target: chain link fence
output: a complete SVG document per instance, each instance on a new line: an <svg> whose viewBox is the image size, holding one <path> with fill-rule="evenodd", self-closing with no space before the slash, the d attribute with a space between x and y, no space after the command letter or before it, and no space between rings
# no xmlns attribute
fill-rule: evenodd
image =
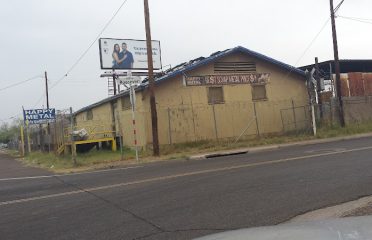
<svg viewBox="0 0 372 240"><path fill-rule="evenodd" d="M312 122L311 107L293 99L278 101L237 102L218 104L186 104L171 106L157 106L160 144L172 144L210 140L226 140L230 142L275 134L301 134L305 133L312 134ZM71 117L68 110L57 111L55 122L41 125L31 125L24 128L24 142L25 150L54 152L59 154L63 152L63 148L71 139ZM367 122L372 120L372 96L365 97L351 97L343 98L344 114L346 124ZM336 99L332 98L330 100L314 107L317 126L322 127L339 124L339 105ZM152 143L151 126L151 118L150 111L136 111L137 121L137 132L140 143L144 146ZM84 127L90 137L86 140L97 138L115 137L115 132L112 128L112 123L108 123L90 121ZM123 134L124 144L129 146L133 144L131 112L124 111L113 128ZM20 149L21 134L17 134L8 144L8 148ZM76 127L72 130L80 130L81 126Z"/></svg>
<svg viewBox="0 0 372 240"><path fill-rule="evenodd" d="M311 119L309 119L309 114L308 107L294 100L277 101L237 102L218 104L184 104L177 106L168 106L166 107L158 106L159 140L161 144L170 144L208 140L223 140L234 141L246 139L272 134L280 134L285 132L298 131L308 131L311 127ZM151 133L151 120L149 111L142 111L138 115L144 115L143 119L148 119L145 123L146 132ZM151 134L147 134L147 143L152 143Z"/></svg>

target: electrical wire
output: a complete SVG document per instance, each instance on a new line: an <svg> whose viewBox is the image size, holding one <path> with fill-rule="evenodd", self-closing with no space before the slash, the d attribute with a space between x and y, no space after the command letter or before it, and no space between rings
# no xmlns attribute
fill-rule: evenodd
<svg viewBox="0 0 372 240"><path fill-rule="evenodd" d="M336 13L344 2L344 0L342 0L334 9L334 13Z"/></svg>
<svg viewBox="0 0 372 240"><path fill-rule="evenodd" d="M50 90L57 86L61 81L67 77L70 73L80 62L85 56L88 52L93 46L100 37L102 34L104 32L114 19L121 9L126 3L129 0L124 0L122 3L102 29L94 40L89 46L75 62L60 79L57 80L50 88Z"/></svg>
<svg viewBox="0 0 372 240"><path fill-rule="evenodd" d="M338 14L338 17L348 18L357 20L366 21L372 22L372 19L362 18L353 17L345 16L339 16Z"/></svg>
<svg viewBox="0 0 372 240"><path fill-rule="evenodd" d="M23 81L12 84L2 88L0 88L0 92L1 91L17 86L30 81L38 78L43 78L41 77L43 76L39 75L31 78L29 78Z"/></svg>
<svg viewBox="0 0 372 240"><path fill-rule="evenodd" d="M295 67L299 63L306 54L308 51L312 46L322 32L325 28L329 22L331 18L332 17L328 17L326 21L323 25L319 31L315 36L310 42L303 52L297 60L294 65ZM335 13L336 12L340 9L341 6L344 2L344 0L340 0L342 1L334 8ZM294 69L292 69L288 72L287 77L288 77Z"/></svg>
<svg viewBox="0 0 372 240"><path fill-rule="evenodd" d="M67 77L70 72L76 67L85 56L88 52L93 46L102 34L107 28L111 23L128 0L124 0L122 3L102 29L94 40L89 46L82 54L74 63L62 77L57 80L56 81L49 89L50 90L56 87L63 79ZM8 86L4 88L0 89L0 91L12 87L19 85L28 81L30 81L36 78L43 77L41 76L36 76L38 77L31 78L21 82ZM32 108L34 108L42 101L45 96L43 93L33 106ZM16 117L20 116L22 114L17 114L17 115L7 118L9 120Z"/></svg>
<svg viewBox="0 0 372 240"><path fill-rule="evenodd" d="M295 63L294 66L297 66L298 64L306 54L311 47L327 25L331 18L329 17L328 17L325 23L324 23L319 31L315 36L310 42ZM288 77L293 71L297 67L293 67L287 74L286 77Z"/></svg>
<svg viewBox="0 0 372 240"><path fill-rule="evenodd" d="M354 21L368 24L372 24L372 20L366 20L368 19L364 20L360 19L351 17L341 16L339 15L336 17L348 20L350 20Z"/></svg>

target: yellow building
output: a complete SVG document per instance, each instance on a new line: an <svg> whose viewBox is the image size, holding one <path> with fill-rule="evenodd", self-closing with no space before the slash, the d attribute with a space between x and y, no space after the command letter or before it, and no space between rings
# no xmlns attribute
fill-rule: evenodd
<svg viewBox="0 0 372 240"><path fill-rule="evenodd" d="M159 139L160 144L170 144L203 140L230 139L243 138L254 135L263 135L304 128L308 126L308 96L304 72L296 68L240 46L225 51L217 52L206 58L201 57L179 65L160 74L156 78L155 91L158 117ZM75 113L76 128L83 128L88 125L102 125L107 129L114 131L119 136L122 132L125 145L134 146L134 138L131 107L128 90L86 107ZM151 127L150 104L147 81L136 87L136 136L139 146L145 146L152 143Z"/></svg>

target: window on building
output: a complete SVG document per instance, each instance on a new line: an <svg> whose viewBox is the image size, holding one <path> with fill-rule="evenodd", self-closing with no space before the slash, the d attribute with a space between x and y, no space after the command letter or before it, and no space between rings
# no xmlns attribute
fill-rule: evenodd
<svg viewBox="0 0 372 240"><path fill-rule="evenodd" d="M121 104L122 110L126 110L131 109L131 105L129 96L125 96L127 97L122 97L121 100Z"/></svg>
<svg viewBox="0 0 372 240"><path fill-rule="evenodd" d="M87 120L93 120L93 114L92 110L88 110L86 113L86 116Z"/></svg>
<svg viewBox="0 0 372 240"><path fill-rule="evenodd" d="M224 87L208 87L208 102L209 104L213 104L224 103L223 88Z"/></svg>
<svg viewBox="0 0 372 240"><path fill-rule="evenodd" d="M214 65L214 72L217 73L252 73L256 72L256 64L253 62L215 62Z"/></svg>
<svg viewBox="0 0 372 240"><path fill-rule="evenodd" d="M267 100L266 89L266 85L251 85L252 87L252 100L258 101L261 100Z"/></svg>

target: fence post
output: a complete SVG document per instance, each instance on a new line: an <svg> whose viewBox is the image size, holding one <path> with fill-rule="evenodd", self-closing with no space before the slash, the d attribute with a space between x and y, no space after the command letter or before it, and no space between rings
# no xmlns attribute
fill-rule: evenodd
<svg viewBox="0 0 372 240"><path fill-rule="evenodd" d="M169 142L170 146L172 144L172 140L171 125L171 118L170 113L170 109L168 106L167 110L168 116L168 130Z"/></svg>
<svg viewBox="0 0 372 240"><path fill-rule="evenodd" d="M27 140L27 150L28 154L31 153L31 149L30 136L30 131L28 121L26 121L26 130L27 136L26 134Z"/></svg>
<svg viewBox="0 0 372 240"><path fill-rule="evenodd" d="M329 103L330 105L330 118L331 126L333 126L333 115L332 102L332 98L331 98Z"/></svg>
<svg viewBox="0 0 372 240"><path fill-rule="evenodd" d="M293 116L294 120L295 129L297 132L297 121L296 116L294 103L293 99L291 99L292 107Z"/></svg>
<svg viewBox="0 0 372 240"><path fill-rule="evenodd" d="M71 136L71 151L72 159L75 167L76 165L77 167L76 154L76 147L73 136L73 116L72 107L70 107L70 120Z"/></svg>
<svg viewBox="0 0 372 240"><path fill-rule="evenodd" d="M256 125L257 134L260 138L260 133L259 129L258 118L256 108L256 104L257 103L253 102L253 106L255 119Z"/></svg>
<svg viewBox="0 0 372 240"><path fill-rule="evenodd" d="M136 121L135 113L136 111L136 98L134 86L130 85L130 99L131 103L132 117L132 121L133 131L134 141L136 157L136 161L139 161L138 152L137 134Z"/></svg>
<svg viewBox="0 0 372 240"><path fill-rule="evenodd" d="M217 141L218 139L217 124L216 119L215 109L215 105L213 102L212 104L212 108L214 121L215 134Z"/></svg>
<svg viewBox="0 0 372 240"><path fill-rule="evenodd" d="M121 160L122 162L124 158L123 145L123 136L121 123L120 118L120 116L117 110L116 113L116 117L118 125L119 131L119 140L120 148L121 156Z"/></svg>
<svg viewBox="0 0 372 240"><path fill-rule="evenodd" d="M192 119L193 123L194 138L194 140L195 142L197 138L196 135L195 120L195 116L193 106L192 98L190 98L191 102Z"/></svg>
<svg viewBox="0 0 372 240"><path fill-rule="evenodd" d="M283 129L282 130L284 134L285 131L285 126L283 118L283 112L281 108L280 110L281 119L282 123L282 127Z"/></svg>
<svg viewBox="0 0 372 240"><path fill-rule="evenodd" d="M313 133L315 137L317 133L316 125L315 114L314 105L312 102L311 107L312 117Z"/></svg>
<svg viewBox="0 0 372 240"><path fill-rule="evenodd" d="M25 155L25 149L24 142L25 144L24 137L24 129L22 123L20 127L21 141L21 156L24 157Z"/></svg>
<svg viewBox="0 0 372 240"><path fill-rule="evenodd" d="M54 128L54 133L53 142L54 140L53 145L53 146L55 154L56 154L58 149L58 146L57 141L58 143L57 134L57 115L56 118L54 121L54 126L53 124Z"/></svg>
<svg viewBox="0 0 372 240"><path fill-rule="evenodd" d="M39 131L40 145L40 149L39 149L42 153L44 150L44 140L42 126L43 125L39 124Z"/></svg>

